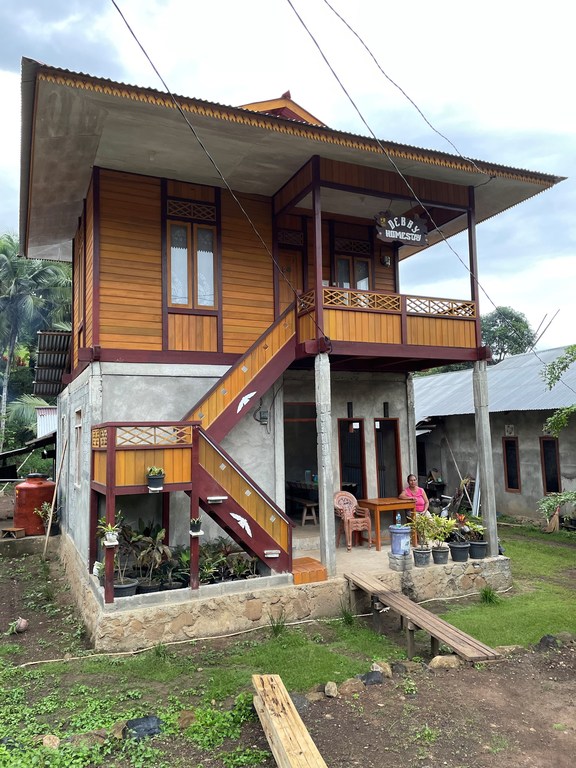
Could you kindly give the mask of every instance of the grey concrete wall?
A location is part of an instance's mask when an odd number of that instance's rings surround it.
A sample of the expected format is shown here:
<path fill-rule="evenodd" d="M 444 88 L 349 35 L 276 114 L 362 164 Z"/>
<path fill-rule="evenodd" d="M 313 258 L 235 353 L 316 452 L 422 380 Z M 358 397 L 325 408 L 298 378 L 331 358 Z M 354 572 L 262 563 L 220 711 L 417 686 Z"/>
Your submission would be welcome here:
<path fill-rule="evenodd" d="M 540 450 L 540 438 L 544 435 L 542 427 L 549 412 L 539 411 L 507 413 L 492 413 L 490 417 L 495 488 L 497 513 L 541 519 L 537 504 L 544 494 Z M 473 415 L 447 416 L 434 422 L 439 425 L 423 438 L 426 446 L 427 468 L 438 467 L 447 483 L 445 493 L 451 495 L 458 485 L 459 479 L 454 462 L 450 453 L 451 449 L 462 475 L 475 476 L 477 462 L 474 420 Z M 576 490 L 576 426 L 570 426 L 559 437 L 559 447 L 562 490 Z M 505 490 L 505 477 L 502 438 L 506 436 L 506 426 L 513 427 L 514 435 L 518 440 L 520 467 L 521 493 Z"/>
<path fill-rule="evenodd" d="M 332 458 L 334 473 L 334 487 L 340 488 L 339 464 L 338 419 L 347 417 L 347 403 L 352 401 L 354 418 L 364 420 L 365 455 L 368 497 L 377 497 L 377 488 L 374 419 L 383 418 L 383 402 L 389 402 L 389 418 L 399 418 L 401 465 L 401 473 L 403 478 L 411 471 L 411 461 L 408 438 L 408 411 L 405 376 L 390 374 L 331 372 L 332 414 Z M 314 402 L 315 398 L 313 372 L 303 371 L 287 371 L 284 377 L 284 401 L 289 402 Z"/>

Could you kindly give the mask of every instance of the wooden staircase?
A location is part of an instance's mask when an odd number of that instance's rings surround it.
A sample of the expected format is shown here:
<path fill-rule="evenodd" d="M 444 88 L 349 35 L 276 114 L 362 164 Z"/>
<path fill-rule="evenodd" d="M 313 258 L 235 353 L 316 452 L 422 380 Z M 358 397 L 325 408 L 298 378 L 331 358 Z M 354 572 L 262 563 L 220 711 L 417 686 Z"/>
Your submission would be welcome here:
<path fill-rule="evenodd" d="M 218 442 L 222 440 L 230 430 L 260 398 L 295 359 L 296 347 L 296 311 L 293 305 L 287 309 L 186 415 L 183 419 L 200 422 L 205 432 Z"/>

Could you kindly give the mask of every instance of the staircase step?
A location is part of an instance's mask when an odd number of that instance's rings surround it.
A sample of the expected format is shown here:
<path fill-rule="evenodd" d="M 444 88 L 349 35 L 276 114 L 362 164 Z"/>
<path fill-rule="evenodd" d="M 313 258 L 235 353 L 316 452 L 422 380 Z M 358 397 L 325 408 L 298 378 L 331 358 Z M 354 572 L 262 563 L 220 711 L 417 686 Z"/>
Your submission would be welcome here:
<path fill-rule="evenodd" d="M 325 566 L 319 561 L 310 557 L 294 558 L 292 569 L 294 584 L 304 584 L 323 581 L 327 581 L 327 572 Z"/>

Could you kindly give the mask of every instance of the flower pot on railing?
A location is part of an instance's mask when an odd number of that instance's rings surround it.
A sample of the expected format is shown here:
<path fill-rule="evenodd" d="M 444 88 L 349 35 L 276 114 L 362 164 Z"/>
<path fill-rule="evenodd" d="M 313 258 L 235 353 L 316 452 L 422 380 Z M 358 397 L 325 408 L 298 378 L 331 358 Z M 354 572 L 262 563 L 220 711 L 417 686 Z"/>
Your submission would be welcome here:
<path fill-rule="evenodd" d="M 148 467 L 147 472 L 147 485 L 150 492 L 158 492 L 164 489 L 163 488 L 165 477 L 164 470 L 160 467 Z"/>
<path fill-rule="evenodd" d="M 201 522 L 202 522 L 200 518 L 196 519 L 191 519 L 190 522 L 190 534 L 194 536 L 200 535 L 201 531 Z"/>

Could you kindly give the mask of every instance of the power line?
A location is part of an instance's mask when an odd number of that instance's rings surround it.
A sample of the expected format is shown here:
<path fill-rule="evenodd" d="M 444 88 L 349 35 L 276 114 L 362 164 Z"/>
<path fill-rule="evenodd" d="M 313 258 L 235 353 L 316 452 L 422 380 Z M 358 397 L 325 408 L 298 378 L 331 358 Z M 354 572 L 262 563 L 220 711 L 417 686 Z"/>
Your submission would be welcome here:
<path fill-rule="evenodd" d="M 420 199 L 382 142 L 376 135 L 333 67 L 316 39 L 294 6 L 292 0 L 286 0 L 319 52 L 334 77 L 345 94 L 365 126 L 397 173 L 403 181 L 415 200 L 427 214 L 438 233 L 444 242 L 476 282 L 479 288 L 504 322 L 514 334 L 518 334 L 516 329 L 500 311 L 477 277 L 448 240 L 435 222 L 433 216 Z M 479 168 L 476 163 L 460 153 L 456 146 L 433 126 L 413 100 L 385 72 L 368 46 L 344 19 L 341 15 L 337 13 L 327 0 L 323 1 L 358 39 L 375 62 L 382 73 L 391 83 L 397 87 L 417 110 L 429 126 L 439 135 L 446 139 L 461 157 L 471 163 L 476 170 L 489 176 L 488 180 L 477 186 L 483 186 L 489 183 L 495 178 Z M 546 365 L 533 346 L 530 350 L 543 365 Z M 569 385 L 563 382 L 568 389 L 576 393 Z"/>

